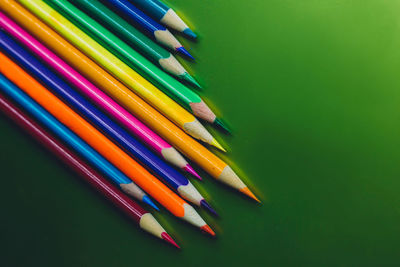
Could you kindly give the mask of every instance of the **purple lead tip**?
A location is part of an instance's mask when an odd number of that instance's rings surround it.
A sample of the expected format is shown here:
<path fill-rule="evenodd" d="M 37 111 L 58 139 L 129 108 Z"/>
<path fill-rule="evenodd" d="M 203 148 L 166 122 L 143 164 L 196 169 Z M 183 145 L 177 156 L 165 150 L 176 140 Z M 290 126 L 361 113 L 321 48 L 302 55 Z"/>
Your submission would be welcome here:
<path fill-rule="evenodd" d="M 176 48 L 176 51 L 189 58 L 193 60 L 195 60 L 193 56 L 182 46 L 183 47 Z"/>
<path fill-rule="evenodd" d="M 208 210 L 210 212 L 216 216 L 219 216 L 213 208 L 211 208 L 211 207 L 204 199 L 200 201 L 200 205 L 204 208 Z"/>
<path fill-rule="evenodd" d="M 183 166 L 183 170 L 184 170 L 189 173 L 195 177 L 200 180 L 202 180 L 202 179 L 198 173 L 197 175 L 197 173 L 188 163 L 184 168 Z"/>

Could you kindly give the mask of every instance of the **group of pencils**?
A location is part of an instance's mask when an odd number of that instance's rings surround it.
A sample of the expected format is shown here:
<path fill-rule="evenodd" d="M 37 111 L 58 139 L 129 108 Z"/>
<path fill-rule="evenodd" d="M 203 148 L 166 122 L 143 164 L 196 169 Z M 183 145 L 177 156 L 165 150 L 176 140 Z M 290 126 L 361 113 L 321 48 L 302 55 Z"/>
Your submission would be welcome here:
<path fill-rule="evenodd" d="M 130 198 L 135 198 L 158 211 L 157 202 L 173 214 L 214 237 L 214 232 L 190 204 L 201 207 L 216 215 L 217 214 L 184 174 L 201 179 L 186 159 L 190 160 L 214 178 L 236 189 L 257 201 L 256 197 L 228 165 L 204 146 L 211 145 L 225 151 L 197 118 L 228 131 L 226 126 L 191 87 L 201 88 L 199 84 L 185 69 L 175 57 L 175 53 L 192 60 L 192 56 L 181 44 L 168 29 L 194 40 L 197 36 L 169 6 L 157 0 L 0 0 L 0 109 L 20 126 L 81 176 L 86 181 L 121 209 L 143 229 L 160 238 L 179 247 L 150 213 Z"/>

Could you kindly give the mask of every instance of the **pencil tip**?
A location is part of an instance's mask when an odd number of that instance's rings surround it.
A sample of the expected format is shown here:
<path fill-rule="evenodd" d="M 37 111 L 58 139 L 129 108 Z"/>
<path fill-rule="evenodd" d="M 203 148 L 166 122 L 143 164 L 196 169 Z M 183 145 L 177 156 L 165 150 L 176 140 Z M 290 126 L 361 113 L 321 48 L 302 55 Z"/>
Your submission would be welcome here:
<path fill-rule="evenodd" d="M 197 36 L 190 28 L 186 28 L 183 32 L 183 34 L 193 39 L 196 39 L 197 37 Z"/>
<path fill-rule="evenodd" d="M 213 138 L 212 142 L 210 144 L 214 146 L 224 152 L 227 152 L 218 141 L 214 138 Z"/>
<path fill-rule="evenodd" d="M 245 188 L 240 189 L 241 192 L 253 199 L 259 203 L 261 203 L 261 201 L 252 193 L 248 187 L 243 187 Z"/>
<path fill-rule="evenodd" d="M 215 232 L 207 225 L 203 225 L 205 226 L 200 227 L 201 230 L 211 235 L 211 236 L 215 236 Z"/>
<path fill-rule="evenodd" d="M 184 167 L 183 168 L 184 170 L 189 173 L 195 177 L 200 180 L 202 180 L 201 176 L 193 169 L 191 165 L 188 164 Z"/>
<path fill-rule="evenodd" d="M 180 249 L 180 246 L 174 241 L 170 235 L 165 232 L 164 231 L 161 235 L 162 239 L 163 239 L 177 248 Z"/>
<path fill-rule="evenodd" d="M 192 76 L 188 73 L 187 72 L 181 76 L 182 79 L 188 82 L 192 85 L 199 89 L 202 89 L 201 85 L 195 80 L 193 76 Z"/>
<path fill-rule="evenodd" d="M 214 124 L 219 127 L 226 131 L 226 132 L 231 133 L 231 130 L 223 120 L 219 118 L 217 118 L 214 120 Z"/>
<path fill-rule="evenodd" d="M 207 210 L 213 214 L 213 215 L 218 216 L 219 216 L 217 212 L 216 212 L 204 199 L 200 201 L 200 205 Z"/>
<path fill-rule="evenodd" d="M 144 195 L 142 199 L 143 202 L 149 205 L 155 209 L 155 210 L 160 211 L 159 209 L 150 198 L 149 196 L 145 195 Z"/>
<path fill-rule="evenodd" d="M 180 53 L 185 56 L 193 60 L 195 60 L 193 56 L 182 46 L 183 47 L 176 48 L 176 50 L 179 54 Z"/>

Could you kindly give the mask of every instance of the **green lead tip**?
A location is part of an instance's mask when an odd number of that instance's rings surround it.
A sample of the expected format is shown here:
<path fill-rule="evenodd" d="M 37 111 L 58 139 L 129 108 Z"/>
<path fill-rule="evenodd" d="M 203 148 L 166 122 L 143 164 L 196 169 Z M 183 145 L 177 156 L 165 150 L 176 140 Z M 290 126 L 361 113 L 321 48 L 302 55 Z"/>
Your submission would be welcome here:
<path fill-rule="evenodd" d="M 182 79 L 190 83 L 190 84 L 195 86 L 196 88 L 201 89 L 202 89 L 201 85 L 188 73 L 187 72 L 181 76 Z"/>
<path fill-rule="evenodd" d="M 226 132 L 231 133 L 231 129 L 225 124 L 227 123 L 224 123 L 221 119 L 217 118 L 214 120 L 214 124 L 225 130 Z"/>

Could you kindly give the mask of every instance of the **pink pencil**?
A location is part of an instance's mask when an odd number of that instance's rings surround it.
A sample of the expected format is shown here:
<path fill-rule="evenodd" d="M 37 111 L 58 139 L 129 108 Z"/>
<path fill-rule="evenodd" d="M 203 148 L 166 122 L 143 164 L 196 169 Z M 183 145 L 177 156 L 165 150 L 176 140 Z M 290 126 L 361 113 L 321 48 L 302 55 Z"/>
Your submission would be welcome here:
<path fill-rule="evenodd" d="M 43 45 L 37 40 L 15 23 L 4 14 L 0 12 L 0 27 L 17 40 L 50 66 L 85 95 L 114 118 L 133 134 L 140 140 L 147 145 L 168 162 L 190 173 L 199 179 L 200 177 L 182 156 L 178 151 L 127 111 L 85 78 L 66 63 Z"/>

